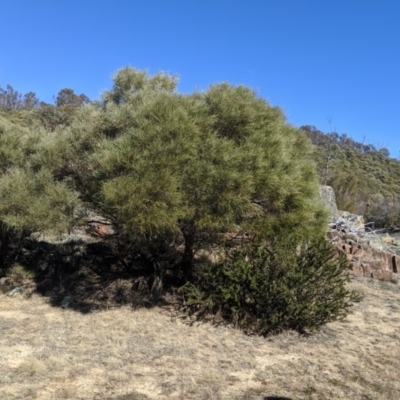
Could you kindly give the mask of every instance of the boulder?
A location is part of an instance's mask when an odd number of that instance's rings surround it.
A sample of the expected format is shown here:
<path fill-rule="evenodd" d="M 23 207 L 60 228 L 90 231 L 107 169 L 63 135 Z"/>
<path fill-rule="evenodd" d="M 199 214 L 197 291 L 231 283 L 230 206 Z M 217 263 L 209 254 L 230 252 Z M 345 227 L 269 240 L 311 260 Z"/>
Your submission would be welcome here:
<path fill-rule="evenodd" d="M 350 213 L 345 211 L 338 211 L 338 215 L 333 216 L 330 224 L 329 225 L 331 229 L 336 230 L 340 232 L 357 234 L 365 232 L 365 222 L 363 216 L 355 214 Z"/>
<path fill-rule="evenodd" d="M 13 289 L 9 292 L 8 291 L 8 296 L 11 297 L 15 297 L 23 292 L 23 289 L 21 287 L 17 287 Z"/>
<path fill-rule="evenodd" d="M 367 238 L 359 236 L 357 241 L 348 239 L 346 233 L 335 231 L 330 232 L 328 236 L 337 248 L 339 253 L 345 254 L 351 265 L 351 273 L 356 276 L 361 276 L 370 277 L 381 280 L 390 281 L 394 281 L 399 267 L 400 269 L 400 257 L 391 251 L 381 250 L 375 247 L 371 247 Z"/>
<path fill-rule="evenodd" d="M 60 305 L 61 307 L 61 308 L 65 309 L 69 307 L 71 302 L 71 297 L 69 296 L 65 296 L 62 300 Z"/>

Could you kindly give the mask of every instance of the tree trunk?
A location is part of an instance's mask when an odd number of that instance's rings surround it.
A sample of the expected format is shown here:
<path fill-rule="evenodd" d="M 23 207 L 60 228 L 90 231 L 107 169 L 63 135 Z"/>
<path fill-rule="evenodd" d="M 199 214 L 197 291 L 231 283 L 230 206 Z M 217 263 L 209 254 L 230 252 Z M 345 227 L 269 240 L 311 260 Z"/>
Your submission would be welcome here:
<path fill-rule="evenodd" d="M 6 266 L 7 256 L 9 249 L 10 240 L 9 235 L 6 228 L 5 228 L 3 224 L 0 223 L 0 268 L 2 268 Z"/>
<path fill-rule="evenodd" d="M 195 225 L 193 221 L 190 221 L 185 223 L 181 230 L 183 234 L 185 245 L 184 251 L 182 259 L 182 268 L 184 276 L 186 282 L 191 281 L 193 276 L 193 269 L 194 249 L 196 230 Z"/>

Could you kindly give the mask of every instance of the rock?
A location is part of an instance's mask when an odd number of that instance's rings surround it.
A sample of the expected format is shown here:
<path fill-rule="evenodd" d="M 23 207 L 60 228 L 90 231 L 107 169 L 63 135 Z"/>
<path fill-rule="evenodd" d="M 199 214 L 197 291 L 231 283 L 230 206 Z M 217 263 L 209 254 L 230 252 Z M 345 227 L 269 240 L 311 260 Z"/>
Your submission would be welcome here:
<path fill-rule="evenodd" d="M 23 291 L 21 287 L 17 287 L 15 288 L 8 293 L 9 298 L 10 297 L 14 297 L 22 293 L 22 291 Z"/>
<path fill-rule="evenodd" d="M 40 270 L 44 272 L 44 271 L 48 271 L 50 266 L 49 267 L 49 263 L 47 259 L 45 259 L 38 262 L 37 266 Z"/>
<path fill-rule="evenodd" d="M 103 223 L 90 223 L 86 231 L 92 235 L 103 236 L 111 235 L 115 233 L 115 231 L 112 225 Z"/>
<path fill-rule="evenodd" d="M 11 284 L 11 278 L 7 277 L 2 277 L 4 278 L 0 278 L 0 286 L 12 285 Z"/>
<path fill-rule="evenodd" d="M 361 263 L 361 267 L 363 268 L 363 275 L 366 277 L 371 276 L 371 268 L 370 264 L 366 263 Z"/>
<path fill-rule="evenodd" d="M 360 277 L 364 276 L 364 270 L 362 266 L 357 264 L 354 264 L 352 268 L 352 272 L 354 276 L 358 276 Z"/>
<path fill-rule="evenodd" d="M 324 185 L 320 185 L 320 196 L 323 201 L 329 209 L 331 212 L 331 216 L 336 216 L 338 215 L 338 211 L 337 207 L 335 194 L 333 188 L 329 186 Z"/>
<path fill-rule="evenodd" d="M 351 273 L 356 276 L 372 277 L 376 279 L 388 281 L 394 281 L 394 274 L 397 274 L 400 267 L 400 257 L 389 251 L 383 250 L 370 246 L 370 241 L 364 237 L 358 236 L 358 242 L 352 240 L 348 240 L 346 233 L 334 231 L 329 236 L 332 241 L 336 246 L 338 251 L 345 254 L 351 266 Z"/>
<path fill-rule="evenodd" d="M 343 233 L 358 234 L 365 232 L 365 222 L 363 216 L 349 213 L 344 211 L 338 211 L 338 215 L 332 217 L 332 220 L 330 224 L 330 228 L 338 231 Z"/>
<path fill-rule="evenodd" d="M 71 302 L 71 297 L 69 296 L 65 296 L 61 302 L 60 306 L 64 309 L 68 308 Z"/>
<path fill-rule="evenodd" d="M 351 266 L 351 273 L 356 276 L 370 277 L 381 280 L 395 282 L 400 268 L 400 257 L 396 254 L 397 250 L 396 248 L 397 242 L 389 236 L 380 237 L 377 231 L 366 230 L 363 216 L 354 214 L 344 211 L 337 211 L 334 193 L 332 188 L 328 186 L 321 186 L 321 196 L 330 207 L 332 211 L 331 223 L 329 224 L 330 230 L 327 235 L 330 240 L 337 248 L 339 253 L 345 254 Z"/>
<path fill-rule="evenodd" d="M 371 277 L 375 278 L 376 279 L 387 281 L 392 281 L 393 279 L 393 275 L 392 271 L 386 270 L 376 270 L 371 273 Z"/>

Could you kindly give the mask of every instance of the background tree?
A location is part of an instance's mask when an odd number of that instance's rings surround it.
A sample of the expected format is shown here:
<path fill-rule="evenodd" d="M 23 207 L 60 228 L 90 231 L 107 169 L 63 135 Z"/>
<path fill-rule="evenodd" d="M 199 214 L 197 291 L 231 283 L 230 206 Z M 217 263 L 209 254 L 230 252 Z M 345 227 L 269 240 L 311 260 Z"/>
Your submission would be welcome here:
<path fill-rule="evenodd" d="M 31 91 L 23 95 L 23 108 L 28 110 L 36 108 L 40 106 L 40 102 L 35 92 L 34 92 Z"/>
<path fill-rule="evenodd" d="M 29 110 L 35 108 L 39 106 L 39 100 L 37 97 L 36 93 L 31 91 L 23 95 L 12 87 L 11 85 L 7 85 L 5 90 L 0 85 L 0 109 L 7 111 L 15 110 L 20 109 Z"/>
<path fill-rule="evenodd" d="M 21 105 L 22 99 L 21 101 L 22 96 L 18 91 L 14 90 L 12 86 L 8 84 L 4 90 L 0 85 L 0 108 L 4 109 L 4 110 L 8 111 L 19 108 Z"/>
<path fill-rule="evenodd" d="M 65 88 L 60 90 L 56 98 L 56 106 L 48 104 L 42 104 L 36 114 L 42 126 L 47 130 L 53 131 L 60 126 L 68 126 L 72 123 L 74 116 L 79 108 L 89 103 L 90 101 L 88 97 L 84 94 L 76 95 L 73 89 Z"/>
<path fill-rule="evenodd" d="M 74 90 L 69 88 L 65 88 L 60 90 L 56 98 L 55 102 L 57 107 L 67 106 L 78 107 L 82 106 L 89 103 L 90 101 L 88 97 L 84 94 L 83 93 L 79 95 L 75 94 Z"/>

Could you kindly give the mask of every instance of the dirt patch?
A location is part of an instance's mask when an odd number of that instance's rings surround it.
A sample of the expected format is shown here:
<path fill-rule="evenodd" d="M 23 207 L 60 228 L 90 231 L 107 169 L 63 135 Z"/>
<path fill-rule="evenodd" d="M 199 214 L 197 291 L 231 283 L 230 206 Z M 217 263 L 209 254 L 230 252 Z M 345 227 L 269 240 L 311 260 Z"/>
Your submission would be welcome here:
<path fill-rule="evenodd" d="M 125 305 L 83 314 L 70 308 L 65 310 L 51 305 L 51 299 L 34 294 L 31 298 L 0 296 L 0 399 L 9 399 L 254 399 L 265 399 L 272 395 L 296 399 L 352 399 L 397 400 L 400 392 L 400 292 L 398 285 L 362 279 L 351 283 L 352 288 L 365 294 L 365 300 L 354 306 L 354 313 L 343 321 L 330 324 L 314 335 L 306 337 L 289 332 L 267 338 L 246 336 L 241 332 L 225 326 L 218 327 L 207 324 L 190 324 L 180 315 L 174 314 L 162 307 L 134 309 Z"/>

